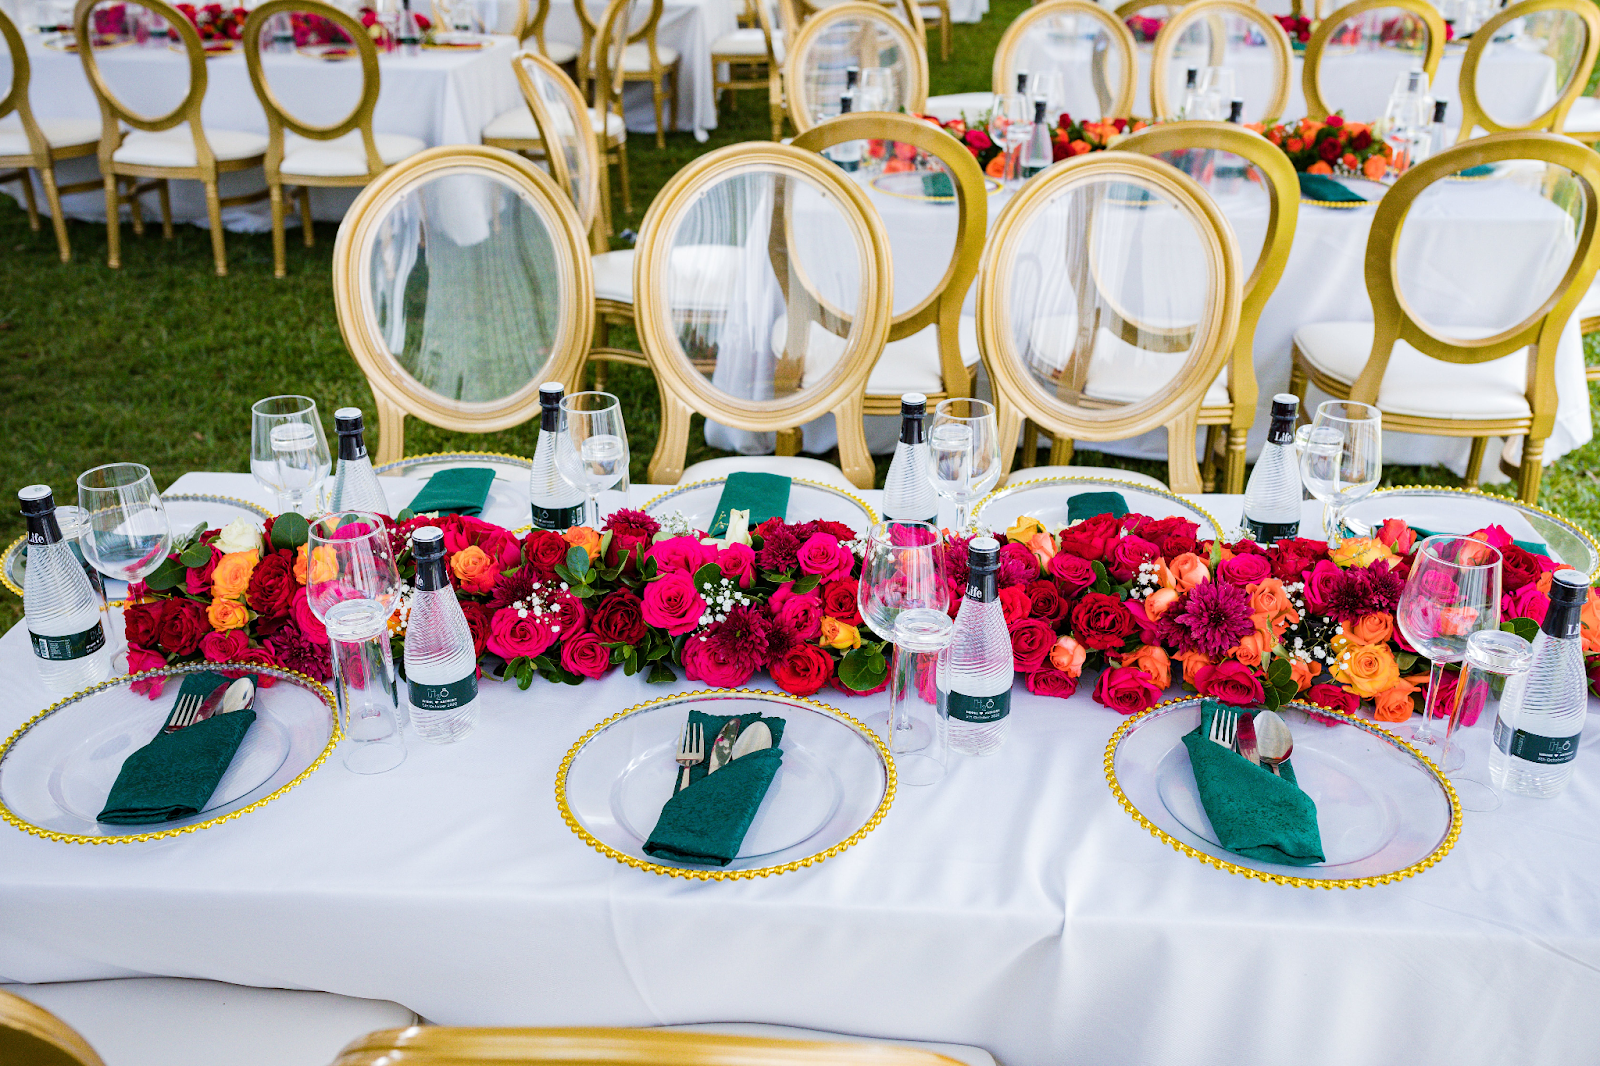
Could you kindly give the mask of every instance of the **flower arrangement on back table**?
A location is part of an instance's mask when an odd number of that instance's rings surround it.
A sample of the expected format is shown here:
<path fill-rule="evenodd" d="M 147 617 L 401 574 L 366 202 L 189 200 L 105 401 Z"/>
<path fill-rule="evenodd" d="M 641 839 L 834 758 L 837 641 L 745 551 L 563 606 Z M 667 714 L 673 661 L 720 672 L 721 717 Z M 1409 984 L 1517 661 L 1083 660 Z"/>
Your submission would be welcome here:
<path fill-rule="evenodd" d="M 1295 123 L 1264 128 L 1258 123 L 1247 124 L 1284 151 L 1297 171 L 1325 175 L 1340 172 L 1376 181 L 1385 176 L 1393 162 L 1393 152 L 1383 139 L 1375 136 L 1369 124 L 1349 122 L 1338 112 L 1321 122 L 1305 117 Z"/>
<path fill-rule="evenodd" d="M 1103 121 L 1075 121 L 1069 113 L 1062 113 L 1052 133 L 1052 161 L 1058 161 L 1089 152 L 1112 148 L 1124 137 L 1151 124 L 1143 119 L 1128 120 L 1119 118 Z M 1000 178 L 1004 172 L 1004 155 L 1002 147 L 989 135 L 990 113 L 985 111 L 970 123 L 965 116 L 945 121 L 926 115 L 918 117 L 944 130 L 961 141 L 989 177 Z"/>

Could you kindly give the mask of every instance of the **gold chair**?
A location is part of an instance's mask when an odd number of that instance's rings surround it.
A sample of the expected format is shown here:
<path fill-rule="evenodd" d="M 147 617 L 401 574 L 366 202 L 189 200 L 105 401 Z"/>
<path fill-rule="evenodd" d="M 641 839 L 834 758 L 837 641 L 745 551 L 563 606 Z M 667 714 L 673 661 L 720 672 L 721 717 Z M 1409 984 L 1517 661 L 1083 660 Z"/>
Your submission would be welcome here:
<path fill-rule="evenodd" d="M 1178 47 L 1191 30 L 1203 30 L 1209 54 L 1206 66 L 1239 66 L 1228 59 L 1236 36 L 1229 24 L 1241 21 L 1260 34 L 1276 68 L 1271 94 L 1264 103 L 1246 98 L 1245 120 L 1271 124 L 1281 116 L 1288 102 L 1293 49 L 1285 32 L 1273 16 L 1244 0 L 1196 0 L 1185 5 L 1164 24 L 1156 36 L 1151 63 L 1151 105 L 1156 121 L 1171 121 L 1175 116 L 1177 102 L 1169 99 L 1169 84 Z"/>
<path fill-rule="evenodd" d="M 1464 58 L 1459 80 L 1462 119 L 1457 144 L 1470 140 L 1479 128 L 1491 133 L 1530 131 L 1563 132 L 1568 113 L 1585 88 L 1600 49 L 1600 10 L 1585 0 L 1519 0 L 1490 17 L 1473 35 Z M 1550 107 L 1538 115 L 1518 121 L 1498 121 L 1486 112 L 1478 92 L 1478 70 L 1489 50 L 1496 47 L 1494 39 L 1501 29 L 1515 20 L 1523 20 L 1523 41 L 1512 42 L 1514 47 L 1524 46 L 1527 38 L 1543 42 L 1542 50 L 1556 62 L 1559 75 L 1566 66 L 1559 96 Z M 1587 141 L 1600 140 L 1600 124 L 1592 121 L 1600 112 L 1600 107 L 1584 110 L 1585 125 L 1596 125 Z M 1576 30 L 1582 27 L 1582 49 L 1574 49 Z"/>
<path fill-rule="evenodd" d="M 579 49 L 563 42 L 548 43 L 545 36 L 545 26 L 550 10 L 550 0 L 539 0 L 530 17 L 529 0 L 517 0 L 516 19 L 512 32 L 522 46 L 530 36 L 534 38 L 539 53 L 561 67 L 578 62 Z"/>
<path fill-rule="evenodd" d="M 1243 493 L 1247 435 L 1255 415 L 1258 396 L 1253 347 L 1257 324 L 1286 267 L 1296 228 L 1300 195 L 1297 175 L 1283 152 L 1256 132 L 1229 123 L 1187 122 L 1153 126 L 1120 142 L 1120 150 L 1161 157 L 1198 150 L 1236 155 L 1256 169 L 1249 179 L 1259 176 L 1269 207 L 1266 230 L 1252 270 L 1243 283 L 1239 322 L 1232 352 L 1221 375 L 1206 392 L 1199 412 L 1198 425 L 1208 427 L 1202 470 L 1204 492 L 1214 491 L 1216 457 L 1226 432 L 1224 493 Z M 1024 446 L 1024 466 L 1035 452 Z"/>
<path fill-rule="evenodd" d="M 925 27 L 930 17 L 937 20 L 939 31 L 941 60 L 947 62 L 950 58 L 951 42 L 953 23 L 950 7 L 950 0 L 923 0 L 917 6 L 918 13 Z"/>
<path fill-rule="evenodd" d="M 46 195 L 61 262 L 70 262 L 71 252 L 59 194 L 94 190 L 102 185 L 98 179 L 57 187 L 54 167 L 57 161 L 96 154 L 102 125 L 94 120 L 62 119 L 39 122 L 34 118 L 29 100 L 31 68 L 22 38 L 11 18 L 0 9 L 0 31 L 9 52 L 11 65 L 10 86 L 5 96 L 0 96 L 0 185 L 16 179 L 21 183 L 30 227 L 36 233 L 40 228 L 31 171 L 37 170 Z M 14 113 L 16 121 L 5 121 Z"/>
<path fill-rule="evenodd" d="M 104 1066 L 102 1060 L 89 1044 L 73 1029 L 47 1010 L 8 992 L 0 991 L 0 1061 L 15 1066 Z"/>
<path fill-rule="evenodd" d="M 906 22 L 885 11 L 881 5 L 863 0 L 849 0 L 825 8 L 804 22 L 796 35 L 786 63 L 784 76 L 790 120 L 799 134 L 822 120 L 837 114 L 847 66 L 890 68 L 899 98 L 888 103 L 884 110 L 921 113 L 927 98 L 928 74 L 925 43 Z"/>
<path fill-rule="evenodd" d="M 669 77 L 672 83 L 670 103 L 671 128 L 676 129 L 678 122 L 678 101 L 681 85 L 681 58 L 676 50 L 658 44 L 658 28 L 664 9 L 664 0 L 610 0 L 591 53 L 592 71 L 597 83 L 608 81 L 600 73 L 599 58 L 616 51 L 614 34 L 624 35 L 620 53 L 621 82 L 648 82 L 651 86 L 655 119 L 657 149 L 664 148 L 663 102 L 667 102 L 666 82 Z M 632 13 L 635 5 L 648 2 L 650 7 L 644 21 L 637 29 L 632 29 Z M 620 90 L 618 96 L 618 114 L 622 114 Z"/>
<path fill-rule="evenodd" d="M 450 430 L 485 434 L 519 424 L 538 414 L 538 385 L 555 379 L 574 389 L 593 328 L 593 294 L 589 249 L 577 211 L 556 180 L 516 154 L 477 145 L 431 148 L 384 172 L 357 197 L 340 228 L 334 251 L 334 296 L 342 336 L 373 391 L 379 416 L 378 465 L 404 457 L 404 419 L 409 415 Z M 506 475 L 527 479 L 525 466 Z"/>
<path fill-rule="evenodd" d="M 1544 133 L 1500 133 L 1470 140 L 1409 169 L 1384 195 L 1373 218 L 1366 254 L 1366 279 L 1375 321 L 1322 323 L 1301 327 L 1295 334 L 1291 389 L 1303 398 L 1308 380 L 1331 397 L 1374 404 L 1382 410 L 1385 430 L 1473 439 L 1465 482 L 1477 485 L 1488 436 L 1522 437 L 1518 496 L 1529 504 L 1537 501 L 1544 442 L 1553 428 L 1557 407 L 1555 360 L 1560 335 L 1585 294 L 1600 263 L 1600 248 L 1594 244 L 1600 182 L 1600 155 L 1562 136 Z M 1535 161 L 1567 170 L 1571 178 L 1550 176 L 1546 183 L 1551 205 L 1565 208 L 1571 221 L 1572 257 L 1560 281 L 1528 317 L 1506 329 L 1458 329 L 1453 337 L 1418 316 L 1405 301 L 1396 267 L 1407 213 L 1428 187 L 1470 167 L 1508 161 Z M 1525 349 L 1525 361 L 1511 358 Z"/>
<path fill-rule="evenodd" d="M 208 82 L 204 47 L 192 23 L 166 0 L 140 0 L 147 11 L 166 20 L 169 32 L 182 41 L 189 65 L 188 91 L 178 105 L 164 115 L 152 118 L 133 110 L 116 97 L 101 75 L 90 31 L 90 19 L 95 8 L 107 0 L 78 0 L 73 18 L 80 61 L 100 107 L 103 123 L 97 152 L 107 202 L 108 266 L 120 268 L 120 206 L 130 204 L 136 235 L 144 232 L 138 197 L 150 188 L 158 191 L 163 219 L 163 235 L 171 239 L 172 226 L 168 185 L 169 180 L 197 180 L 204 186 L 216 274 L 224 277 L 228 271 L 220 208 L 261 201 L 269 196 L 268 190 L 238 196 L 220 197 L 217 176 L 262 165 L 268 138 L 251 132 L 202 128 L 202 106 Z M 135 180 L 127 194 L 118 189 L 122 178 L 150 178 L 154 181 L 139 185 Z"/>
<path fill-rule="evenodd" d="M 1030 180 L 1005 207 L 993 227 L 978 275 L 978 340 L 995 400 L 1004 471 L 1009 472 L 1025 419 L 1053 435 L 1052 463 L 1068 461 L 1072 441 L 1118 441 L 1165 427 L 1171 489 L 1194 494 L 1203 488 L 1194 450 L 1199 414 L 1234 348 L 1242 310 L 1238 258 L 1234 232 L 1213 201 L 1195 181 L 1161 160 L 1119 151 L 1083 155 L 1061 163 Z M 1056 466 L 1034 474 L 1073 469 Z"/>
<path fill-rule="evenodd" d="M 373 116 L 380 90 L 380 73 L 374 41 L 358 20 L 338 8 L 315 0 L 269 0 L 252 10 L 243 30 L 244 53 L 252 84 L 267 118 L 269 138 L 264 165 L 271 202 L 275 278 L 286 276 L 284 220 L 286 189 L 296 187 L 305 247 L 315 244 L 310 211 L 310 190 L 314 187 L 360 187 L 368 184 L 389 167 L 426 149 L 424 141 L 408 135 L 374 133 Z M 270 17 L 295 12 L 311 13 L 339 26 L 356 48 L 361 64 L 362 88 L 358 103 L 341 121 L 316 126 L 293 117 L 279 102 L 263 67 L 259 41 Z"/>
<path fill-rule="evenodd" d="M 1315 28 L 1305 50 L 1302 72 L 1302 88 L 1309 118 L 1321 121 L 1341 108 L 1328 103 L 1322 88 L 1322 64 L 1326 60 L 1330 43 L 1355 20 L 1360 33 L 1360 23 L 1380 17 L 1411 20 L 1411 27 L 1427 37 L 1422 47 L 1421 66 L 1430 86 L 1443 55 L 1446 28 L 1437 8 L 1426 0 L 1354 0 L 1335 11 Z M 1414 48 L 1384 48 L 1383 53 L 1394 58 L 1396 75 L 1411 68 L 1418 58 Z M 1345 118 L 1365 122 L 1372 121 L 1382 116 L 1381 101 L 1376 110 L 1369 106 L 1356 113 L 1346 111 Z M 1362 54 L 1363 62 L 1371 62 L 1371 52 Z M 1379 89 L 1380 78 L 1373 78 L 1374 89 Z"/>
<path fill-rule="evenodd" d="M 754 468 L 867 489 L 875 477 L 863 427 L 863 390 L 890 331 L 892 279 L 887 237 L 862 187 L 823 157 L 791 145 L 747 141 L 698 157 L 668 181 L 643 218 L 635 263 L 635 314 L 642 343 L 662 396 L 661 430 L 648 470 L 650 483 L 668 484 L 720 474 L 729 467 Z M 819 460 L 776 456 L 715 460 L 684 470 L 692 415 L 699 413 L 732 433 L 778 434 L 832 412 L 836 419 L 841 470 Z M 741 263 L 730 286 L 711 271 L 693 272 L 687 259 L 724 254 L 733 247 Z M 773 442 L 751 439 L 747 452 Z"/>
<path fill-rule="evenodd" d="M 730 111 L 734 106 L 734 90 L 767 88 L 773 141 L 781 140 L 784 109 L 782 74 L 785 51 L 785 26 L 778 24 L 778 14 L 768 0 L 749 0 L 755 14 L 756 26 L 736 29 L 713 42 L 711 59 L 713 68 L 714 90 L 719 108 L 724 91 L 728 93 Z M 727 78 L 721 75 L 725 65 L 728 71 Z"/>

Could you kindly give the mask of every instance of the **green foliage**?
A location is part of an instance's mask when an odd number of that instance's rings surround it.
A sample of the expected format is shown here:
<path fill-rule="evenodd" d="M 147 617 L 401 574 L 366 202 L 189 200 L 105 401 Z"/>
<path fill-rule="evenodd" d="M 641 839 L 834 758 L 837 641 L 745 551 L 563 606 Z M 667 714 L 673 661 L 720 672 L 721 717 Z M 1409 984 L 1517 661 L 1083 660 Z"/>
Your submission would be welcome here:
<path fill-rule="evenodd" d="M 850 689 L 859 692 L 871 691 L 883 683 L 887 677 L 888 664 L 884 651 L 884 645 L 872 642 L 864 642 L 861 647 L 846 652 L 839 663 L 837 671 L 840 681 Z"/>

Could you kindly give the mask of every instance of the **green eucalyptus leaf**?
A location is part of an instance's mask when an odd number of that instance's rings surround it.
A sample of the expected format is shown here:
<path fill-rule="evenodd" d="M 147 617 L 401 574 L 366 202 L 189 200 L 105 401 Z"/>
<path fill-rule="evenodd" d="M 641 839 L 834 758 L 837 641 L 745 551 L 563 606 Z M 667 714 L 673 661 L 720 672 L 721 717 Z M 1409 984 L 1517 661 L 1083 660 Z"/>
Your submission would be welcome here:
<path fill-rule="evenodd" d="M 209 563 L 212 557 L 212 551 L 209 545 L 197 544 L 190 546 L 183 551 L 179 558 L 183 566 L 190 568 L 200 568 Z"/>
<path fill-rule="evenodd" d="M 840 681 L 854 691 L 863 692 L 877 688 L 887 678 L 888 662 L 880 649 L 863 645 L 863 647 L 846 652 L 838 666 L 837 671 Z"/>
<path fill-rule="evenodd" d="M 581 580 L 590 572 L 591 564 L 587 550 L 578 546 L 571 546 L 567 554 L 566 561 L 566 567 Z"/>
<path fill-rule="evenodd" d="M 820 582 L 820 575 L 808 574 L 804 574 L 795 580 L 792 590 L 793 594 L 803 594 L 816 588 Z"/>
<path fill-rule="evenodd" d="M 304 517 L 294 512 L 288 512 L 276 517 L 273 524 L 271 542 L 273 548 L 286 549 L 295 549 L 309 542 L 309 525 Z"/>
<path fill-rule="evenodd" d="M 145 580 L 146 586 L 155 591 L 162 591 L 175 588 L 184 582 L 184 568 L 180 561 L 172 559 L 169 555 Z"/>

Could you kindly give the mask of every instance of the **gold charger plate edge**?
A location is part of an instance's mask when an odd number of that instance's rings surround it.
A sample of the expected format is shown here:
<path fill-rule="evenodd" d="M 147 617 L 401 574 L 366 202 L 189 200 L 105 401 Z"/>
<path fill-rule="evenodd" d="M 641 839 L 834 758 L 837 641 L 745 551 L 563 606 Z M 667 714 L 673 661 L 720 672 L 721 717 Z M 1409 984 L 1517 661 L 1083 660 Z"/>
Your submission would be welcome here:
<path fill-rule="evenodd" d="M 993 490 L 973 507 L 971 521 L 975 527 L 986 507 L 1010 491 L 1048 483 L 1078 481 L 1111 483 L 1132 488 L 1179 502 L 1197 512 L 1211 525 L 1214 537 L 1221 537 L 1224 531 L 1222 526 L 1209 511 L 1196 502 L 1167 490 L 1120 478 L 1074 475 L 1036 478 L 1002 486 Z"/>
<path fill-rule="evenodd" d="M 656 874 L 702 881 L 752 879 L 778 875 L 819 864 L 857 844 L 883 821 L 896 795 L 897 777 L 894 761 L 887 747 L 877 734 L 845 711 L 813 699 L 774 691 L 741 688 L 737 689 L 710 689 L 662 696 L 619 711 L 592 726 L 570 748 L 560 764 L 555 781 L 556 803 L 564 821 L 577 836 L 600 854 L 627 866 Z M 580 823 L 567 802 L 566 785 L 571 766 L 582 749 L 601 732 L 623 718 L 662 704 L 698 698 L 726 698 L 730 696 L 769 699 L 793 705 L 808 705 L 838 719 L 872 742 L 885 769 L 885 788 L 883 796 L 870 818 L 846 839 L 812 855 L 778 865 L 738 870 L 669 866 L 623 853 L 596 838 Z"/>
<path fill-rule="evenodd" d="M 791 482 L 818 488 L 845 497 L 862 509 L 869 518 L 871 527 L 877 525 L 881 520 L 879 513 L 863 499 L 834 485 L 802 478 L 790 478 Z M 654 496 L 641 505 L 639 509 L 647 514 L 654 505 L 679 493 L 720 483 L 725 483 L 727 477 L 715 477 L 699 481 L 674 486 Z"/>
<path fill-rule="evenodd" d="M 380 476 L 403 466 L 426 460 L 448 459 L 455 456 L 505 460 L 517 465 L 531 470 L 532 462 L 529 458 L 502 453 L 479 451 L 448 451 L 408 456 L 401 459 L 375 468 L 374 472 Z"/>

